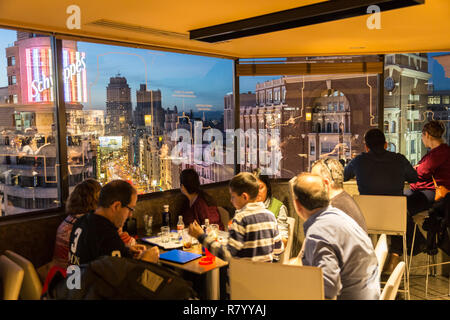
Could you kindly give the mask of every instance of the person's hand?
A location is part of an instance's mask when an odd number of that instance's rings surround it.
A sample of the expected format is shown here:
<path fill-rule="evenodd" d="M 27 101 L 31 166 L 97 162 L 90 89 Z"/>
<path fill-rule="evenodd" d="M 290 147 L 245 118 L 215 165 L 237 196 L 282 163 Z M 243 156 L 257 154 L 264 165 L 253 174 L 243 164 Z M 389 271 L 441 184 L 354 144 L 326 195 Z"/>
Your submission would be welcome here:
<path fill-rule="evenodd" d="M 134 258 L 139 258 L 141 255 L 146 249 L 145 245 L 141 245 L 137 244 L 139 245 L 134 245 L 129 247 L 131 252 L 132 253 Z"/>
<path fill-rule="evenodd" d="M 193 237 L 197 239 L 202 235 L 204 234 L 204 232 L 202 228 L 197 222 L 198 221 L 195 221 L 189 225 L 189 234 Z"/>
<path fill-rule="evenodd" d="M 155 246 L 151 248 L 147 250 L 146 250 L 141 254 L 140 259 L 141 260 L 153 263 L 157 263 L 159 259 L 159 250 L 157 246 Z"/>
<path fill-rule="evenodd" d="M 288 239 L 287 238 L 283 238 L 281 239 L 284 245 L 284 247 L 285 249 L 288 241 Z"/>

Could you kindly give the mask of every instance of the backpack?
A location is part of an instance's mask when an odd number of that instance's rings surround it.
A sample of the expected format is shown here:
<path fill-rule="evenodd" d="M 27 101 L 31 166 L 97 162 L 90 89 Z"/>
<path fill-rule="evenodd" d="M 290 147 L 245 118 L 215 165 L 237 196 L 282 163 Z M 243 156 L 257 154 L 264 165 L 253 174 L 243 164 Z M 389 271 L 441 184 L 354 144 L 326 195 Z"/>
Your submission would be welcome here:
<path fill-rule="evenodd" d="M 450 193 L 448 193 L 442 201 L 436 202 L 433 206 L 429 211 L 429 216 L 425 220 L 423 224 L 423 228 L 427 233 L 427 248 L 428 254 L 433 255 L 438 254 L 438 247 L 448 255 L 450 255 Z"/>
<path fill-rule="evenodd" d="M 81 289 L 69 289 L 66 282 L 69 278 L 62 279 L 48 290 L 47 295 L 47 299 L 101 300 L 99 299 L 114 300 L 176 300 L 197 299 L 197 294 L 193 289 L 191 283 L 185 280 L 178 274 L 174 271 L 158 264 L 127 258 L 105 256 L 86 264 L 80 266 L 81 274 Z"/>

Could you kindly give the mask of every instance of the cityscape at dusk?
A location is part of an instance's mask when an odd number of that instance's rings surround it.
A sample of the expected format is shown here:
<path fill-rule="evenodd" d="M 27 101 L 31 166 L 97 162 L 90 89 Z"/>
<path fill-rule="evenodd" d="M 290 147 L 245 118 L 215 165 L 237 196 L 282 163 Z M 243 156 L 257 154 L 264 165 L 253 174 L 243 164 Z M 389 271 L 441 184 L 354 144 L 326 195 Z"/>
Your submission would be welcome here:
<path fill-rule="evenodd" d="M 96 178 L 103 184 L 113 179 L 124 179 L 133 183 L 140 194 L 179 188 L 179 174 L 183 169 L 194 168 L 199 174 L 202 185 L 231 179 L 234 173 L 234 163 L 227 162 L 233 149 L 228 134 L 235 133 L 232 60 L 64 40 L 63 45 L 64 88 L 66 107 L 70 190 L 84 178 Z M 240 127 L 242 131 L 239 164 L 241 171 L 266 170 L 273 177 L 288 178 L 308 169 L 315 160 L 325 157 L 333 157 L 345 163 L 363 151 L 362 137 L 368 128 L 377 127 L 376 92 L 378 84 L 377 75 L 362 75 L 301 77 L 297 76 L 240 77 Z M 49 38 L 29 33 L 0 30 L 0 123 L 2 152 L 5 156 L 0 176 L 2 191 L 2 214 L 7 215 L 58 205 L 57 186 L 53 81 Z M 447 127 L 450 83 L 442 67 L 433 57 L 445 53 L 385 55 L 385 94 L 384 125 L 389 150 L 403 153 L 415 165 L 425 151 L 420 140 L 421 127 L 426 118 L 445 120 Z M 180 128 L 192 139 L 186 144 L 180 144 Z M 399 104 L 401 92 L 408 92 L 409 100 Z M 398 91 L 400 78 L 408 79 Z M 346 91 L 349 83 L 356 90 Z M 400 121 L 405 121 L 409 125 L 400 127 Z M 349 57 L 356 61 L 364 56 Z M 402 66 L 404 71 L 398 72 L 397 66 Z M 214 131 L 215 139 L 208 138 Z M 206 161 L 210 155 L 214 161 Z"/>

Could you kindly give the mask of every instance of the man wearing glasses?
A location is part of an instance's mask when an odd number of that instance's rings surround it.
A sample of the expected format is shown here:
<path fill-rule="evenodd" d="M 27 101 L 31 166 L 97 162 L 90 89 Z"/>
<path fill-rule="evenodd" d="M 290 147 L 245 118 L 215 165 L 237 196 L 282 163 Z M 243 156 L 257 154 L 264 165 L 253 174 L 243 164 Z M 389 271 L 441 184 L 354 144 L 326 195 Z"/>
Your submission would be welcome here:
<path fill-rule="evenodd" d="M 69 255 L 69 264 L 74 265 L 79 265 L 88 263 L 102 256 L 113 256 L 133 258 L 144 260 L 150 262 L 157 262 L 159 258 L 159 251 L 157 247 L 145 250 L 145 246 L 139 245 L 127 247 L 121 239 L 118 233 L 118 229 L 122 228 L 128 217 L 130 217 L 137 203 L 137 190 L 127 182 L 122 180 L 114 180 L 103 186 L 100 192 L 98 208 L 95 211 L 85 215 L 77 221 L 73 227 L 70 238 Z"/>

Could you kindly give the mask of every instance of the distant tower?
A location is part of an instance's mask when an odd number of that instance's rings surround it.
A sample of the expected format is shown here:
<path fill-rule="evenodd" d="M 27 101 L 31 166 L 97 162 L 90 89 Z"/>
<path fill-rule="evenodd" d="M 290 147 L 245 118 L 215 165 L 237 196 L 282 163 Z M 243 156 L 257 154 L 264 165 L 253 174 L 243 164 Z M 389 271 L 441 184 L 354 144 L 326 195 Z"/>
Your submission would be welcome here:
<path fill-rule="evenodd" d="M 128 127 L 130 122 L 132 122 L 132 113 L 131 92 L 125 77 L 120 77 L 120 73 L 115 77 L 111 77 L 110 82 L 107 87 L 106 116 L 106 135 L 116 135 L 123 136 L 128 134 Z"/>

